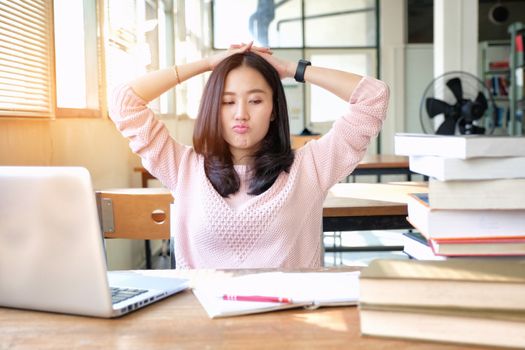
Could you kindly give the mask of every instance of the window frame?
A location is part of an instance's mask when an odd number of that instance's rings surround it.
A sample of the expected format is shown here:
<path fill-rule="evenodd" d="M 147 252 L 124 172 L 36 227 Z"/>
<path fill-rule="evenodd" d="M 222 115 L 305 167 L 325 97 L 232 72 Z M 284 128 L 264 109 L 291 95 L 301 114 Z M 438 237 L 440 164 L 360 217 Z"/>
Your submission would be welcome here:
<path fill-rule="evenodd" d="M 305 15 L 305 2 L 310 0 L 299 0 L 301 9 L 299 16 L 293 20 L 301 21 L 301 30 L 302 44 L 298 46 L 283 46 L 271 47 L 274 52 L 301 52 L 302 58 L 309 59 L 311 54 L 322 53 L 340 52 L 347 50 L 353 52 L 363 52 L 368 53 L 372 52 L 373 59 L 371 63 L 373 67 L 371 75 L 376 77 L 380 77 L 380 16 L 379 0 L 372 1 L 374 9 L 366 8 L 362 8 L 372 12 L 375 19 L 375 41 L 373 45 L 367 46 L 366 45 L 360 46 L 355 45 L 351 46 L 334 46 L 330 45 L 324 46 L 307 46 L 305 22 L 311 19 L 318 18 Z M 323 122 L 312 122 L 310 101 L 311 91 L 311 87 L 308 83 L 304 86 L 298 83 L 302 101 L 302 125 L 301 129 L 307 128 L 311 131 L 324 133 L 328 131 L 335 120 L 338 116 L 334 116 L 334 120 Z M 217 0 L 211 0 L 211 45 L 214 50 L 223 50 L 215 44 L 214 24 L 215 8 Z M 290 125 L 292 132 L 302 132 L 296 128 L 298 124 L 294 117 L 294 111 L 289 111 L 291 116 Z M 295 82 L 284 82 L 286 92 L 287 88 L 293 90 L 291 86 Z M 337 15 L 336 13 L 329 13 L 330 16 Z M 353 13 L 359 11 L 348 11 Z"/>
<path fill-rule="evenodd" d="M 91 71 L 86 71 L 86 90 L 87 94 L 94 93 L 89 89 L 96 89 L 98 108 L 70 108 L 58 106 L 56 84 L 57 84 L 55 76 L 55 117 L 67 119 L 72 118 L 85 118 L 90 119 L 105 118 L 108 116 L 107 111 L 106 87 L 105 52 L 104 47 L 105 43 L 104 30 L 105 19 L 104 12 L 105 0 L 83 0 L 84 6 L 85 34 L 84 46 L 86 50 L 86 67 Z M 92 17 L 85 11 L 90 11 L 96 15 Z M 52 54 L 56 55 L 55 49 Z M 95 52 L 95 54 L 88 54 L 91 52 Z M 55 28 L 53 19 L 53 29 Z M 90 5 L 95 7 L 89 7 Z M 95 67 L 90 69 L 89 67 Z"/>
<path fill-rule="evenodd" d="M 316 48 L 309 48 L 305 50 L 305 56 L 309 61 L 313 55 L 337 55 L 337 53 L 344 54 L 358 54 L 362 53 L 367 55 L 371 58 L 370 67 L 371 65 L 371 70 L 368 75 L 373 76 L 378 76 L 378 59 L 376 47 L 356 47 L 351 49 L 347 48 L 336 49 Z M 315 131 L 323 134 L 329 131 L 333 123 L 340 115 L 333 115 L 334 119 L 326 121 L 312 121 L 312 87 L 310 84 L 306 84 L 305 89 L 305 101 L 310 101 L 310 103 L 305 103 L 305 114 L 307 118 L 305 123 L 305 127 L 315 129 Z"/>
<path fill-rule="evenodd" d="M 38 87 L 50 97 L 45 99 L 44 111 L 35 112 L 31 110 L 27 111 L 19 108 L 6 108 L 0 110 L 0 119 L 7 119 L 11 118 L 47 120 L 60 119 L 99 119 L 108 117 L 108 86 L 106 58 L 106 33 L 108 22 L 107 8 L 108 0 L 83 0 L 84 20 L 84 45 L 86 53 L 86 93 L 88 101 L 88 108 L 59 107 L 58 100 L 56 62 L 55 29 L 55 20 L 54 16 L 55 0 L 42 0 L 41 4 L 47 11 L 40 21 L 46 23 L 46 32 L 39 28 L 37 32 L 46 44 L 45 58 L 40 59 L 46 63 L 46 75 L 45 82 Z M 156 5 L 158 20 L 164 20 L 164 26 L 168 27 L 175 20 L 173 11 L 175 0 L 144 0 L 145 3 Z M 173 61 L 175 46 L 173 39 L 173 33 L 166 31 L 166 37 L 159 37 L 157 45 L 166 45 L 164 49 L 156 48 L 158 56 L 162 54 L 166 56 L 162 58 L 161 63 L 171 65 Z M 176 109 L 175 97 L 173 92 L 164 103 L 168 106 L 167 115 L 175 115 Z M 28 13 L 30 13 L 30 4 L 21 3 L 29 8 Z M 5 8 L 18 5 L 7 4 Z M 164 10 L 164 16 L 157 11 Z M 23 35 L 21 39 L 27 39 Z M 93 107 L 89 107 L 90 103 Z"/>

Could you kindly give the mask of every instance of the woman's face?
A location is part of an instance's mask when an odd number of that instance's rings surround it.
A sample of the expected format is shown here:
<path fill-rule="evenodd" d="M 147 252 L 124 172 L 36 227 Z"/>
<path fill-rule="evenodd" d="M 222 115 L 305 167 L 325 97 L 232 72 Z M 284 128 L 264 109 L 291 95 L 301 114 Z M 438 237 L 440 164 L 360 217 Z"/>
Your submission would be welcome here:
<path fill-rule="evenodd" d="M 229 145 L 233 158 L 234 164 L 246 164 L 250 162 L 250 156 L 254 154 L 260 146 L 261 142 L 267 134 L 272 116 L 273 102 L 273 95 L 272 90 L 263 77 L 259 72 L 252 68 L 247 66 L 241 66 L 230 71 L 225 80 L 224 93 L 222 97 L 222 104 L 220 114 L 223 136 L 225 140 Z"/>

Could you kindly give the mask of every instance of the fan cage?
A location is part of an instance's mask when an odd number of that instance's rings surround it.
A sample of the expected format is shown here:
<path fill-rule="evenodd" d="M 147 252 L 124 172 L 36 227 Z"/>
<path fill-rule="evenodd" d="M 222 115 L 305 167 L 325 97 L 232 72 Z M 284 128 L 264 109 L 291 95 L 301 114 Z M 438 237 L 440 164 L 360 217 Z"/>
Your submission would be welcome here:
<path fill-rule="evenodd" d="M 459 78 L 461 81 L 463 92 L 463 99 L 475 101 L 479 92 L 483 94 L 487 101 L 487 108 L 482 117 L 472 122 L 473 125 L 485 128 L 485 134 L 492 134 L 498 125 L 497 116 L 497 108 L 492 94 L 486 85 L 476 76 L 470 73 L 463 71 L 449 71 L 437 77 L 430 82 L 424 91 L 423 96 L 420 102 L 420 121 L 423 131 L 428 134 L 435 134 L 439 126 L 444 120 L 444 114 L 439 114 L 431 118 L 426 109 L 426 102 L 427 98 L 435 98 L 443 101 L 453 106 L 457 101 L 455 96 L 446 84 L 450 79 Z M 460 134 L 457 126 L 455 134 Z M 458 122 L 463 118 L 465 117 L 461 117 Z"/>

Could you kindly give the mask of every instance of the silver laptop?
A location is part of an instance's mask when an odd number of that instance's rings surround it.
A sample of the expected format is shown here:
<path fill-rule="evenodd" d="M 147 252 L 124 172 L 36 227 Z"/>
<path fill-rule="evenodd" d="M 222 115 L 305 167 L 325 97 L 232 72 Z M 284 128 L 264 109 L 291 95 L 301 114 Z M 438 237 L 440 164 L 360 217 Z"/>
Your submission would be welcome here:
<path fill-rule="evenodd" d="M 109 318 L 119 316 L 188 288 L 188 281 L 184 279 L 145 276 L 138 272 L 107 272 L 103 240 L 99 224 L 95 197 L 89 172 L 82 167 L 7 167 L 0 167 L 0 306 Z"/>

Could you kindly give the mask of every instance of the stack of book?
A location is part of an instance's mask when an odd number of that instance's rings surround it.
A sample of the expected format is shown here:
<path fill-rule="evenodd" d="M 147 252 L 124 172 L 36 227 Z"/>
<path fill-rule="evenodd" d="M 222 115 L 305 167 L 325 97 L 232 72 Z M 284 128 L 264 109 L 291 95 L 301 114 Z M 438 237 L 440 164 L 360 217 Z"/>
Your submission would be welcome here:
<path fill-rule="evenodd" d="M 407 199 L 408 219 L 430 246 L 437 257 L 470 257 L 462 259 L 444 259 L 440 261 L 396 260 L 375 260 L 361 272 L 359 304 L 362 335 L 368 335 L 494 346 L 525 348 L 525 236 L 525 137 L 467 136 L 452 136 L 409 134 L 397 134 L 395 140 L 396 154 L 410 156 L 410 170 L 429 177 L 428 193 L 413 193 Z"/>
<path fill-rule="evenodd" d="M 482 345 L 487 346 L 499 346 L 525 349 L 525 260 L 503 259 L 473 259 L 451 259 L 440 261 L 394 260 L 375 260 L 361 272 L 359 306 L 361 334 L 365 335 Z"/>
<path fill-rule="evenodd" d="M 409 195 L 407 202 L 409 222 L 426 238 L 434 253 L 439 256 L 525 256 L 525 137 L 472 135 L 450 136 L 419 134 L 396 134 L 395 139 L 395 154 L 409 156 L 409 166 L 412 171 L 429 177 L 428 193 L 416 193 Z"/>

